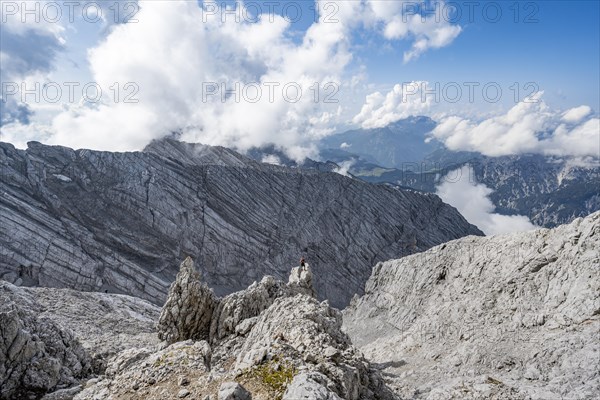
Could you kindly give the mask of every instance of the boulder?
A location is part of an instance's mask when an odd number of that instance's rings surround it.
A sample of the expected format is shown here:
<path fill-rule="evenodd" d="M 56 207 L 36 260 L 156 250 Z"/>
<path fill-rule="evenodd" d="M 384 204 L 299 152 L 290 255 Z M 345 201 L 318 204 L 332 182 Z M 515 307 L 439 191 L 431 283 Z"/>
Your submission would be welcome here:
<path fill-rule="evenodd" d="M 243 386 L 236 382 L 224 382 L 220 387 L 218 395 L 218 400 L 252 400 L 252 396 Z"/>
<path fill-rule="evenodd" d="M 53 320 L 39 315 L 42 310 L 42 306 L 23 290 L 6 282 L 0 281 L 0 399 L 29 398 L 38 398 L 49 392 L 74 386 L 91 372 L 90 357 L 71 331 L 57 325 Z"/>

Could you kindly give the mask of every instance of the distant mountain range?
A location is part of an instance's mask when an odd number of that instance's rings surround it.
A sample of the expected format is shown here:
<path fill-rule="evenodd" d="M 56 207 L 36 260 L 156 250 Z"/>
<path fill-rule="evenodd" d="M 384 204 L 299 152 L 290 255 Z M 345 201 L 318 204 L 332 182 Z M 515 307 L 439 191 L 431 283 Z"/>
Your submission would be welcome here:
<path fill-rule="evenodd" d="M 435 192 L 440 179 L 446 174 L 467 164 L 472 165 L 476 182 L 484 184 L 494 191 L 490 196 L 497 213 L 505 215 L 526 215 L 537 226 L 551 227 L 570 222 L 575 218 L 586 216 L 600 209 L 600 169 L 598 159 L 594 160 L 592 165 L 582 165 L 574 159 L 553 157 L 531 154 L 497 157 L 488 157 L 479 153 L 451 151 L 429 134 L 437 124 L 429 117 L 411 117 L 391 124 L 383 128 L 352 130 L 325 138 L 319 144 L 321 164 L 311 160 L 306 163 L 306 167 L 333 170 L 343 165 L 351 175 L 365 181 L 375 183 L 385 183 L 426 192 Z M 254 151 L 262 157 L 276 149 L 270 148 L 262 152 Z"/>
<path fill-rule="evenodd" d="M 328 159 L 328 155 L 332 156 L 332 161 L 342 160 L 344 154 L 358 156 L 364 162 L 376 164 L 382 167 L 403 169 L 407 163 L 420 162 L 431 153 L 444 147 L 441 143 L 435 139 L 425 140 L 427 136 L 436 126 L 436 122 L 427 117 L 412 117 L 392 123 L 382 128 L 352 130 L 324 138 L 319 145 L 324 160 Z"/>

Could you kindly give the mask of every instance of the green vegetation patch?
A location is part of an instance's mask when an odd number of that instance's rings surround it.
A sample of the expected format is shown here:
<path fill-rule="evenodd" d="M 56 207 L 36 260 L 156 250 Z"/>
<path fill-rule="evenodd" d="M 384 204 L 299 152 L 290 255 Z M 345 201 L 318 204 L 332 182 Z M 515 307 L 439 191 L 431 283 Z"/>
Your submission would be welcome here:
<path fill-rule="evenodd" d="M 298 370 L 289 362 L 274 359 L 259 365 L 252 368 L 244 374 L 249 378 L 256 380 L 268 390 L 274 400 L 281 400 L 288 386 L 292 381 Z"/>

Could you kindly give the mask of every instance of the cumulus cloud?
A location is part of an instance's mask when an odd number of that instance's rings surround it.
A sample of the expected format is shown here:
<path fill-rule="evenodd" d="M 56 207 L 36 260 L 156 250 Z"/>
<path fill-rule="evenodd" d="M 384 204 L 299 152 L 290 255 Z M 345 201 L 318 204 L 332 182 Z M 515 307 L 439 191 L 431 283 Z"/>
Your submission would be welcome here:
<path fill-rule="evenodd" d="M 576 107 L 566 111 L 562 116 L 562 120 L 569 123 L 578 123 L 582 121 L 585 117 L 589 115 L 592 111 L 590 107 L 586 105 L 581 105 L 583 106 Z"/>
<path fill-rule="evenodd" d="M 414 39 L 410 50 L 404 52 L 404 62 L 406 63 L 417 58 L 428 50 L 448 46 L 463 31 L 460 26 L 454 25 L 442 18 L 434 12 L 419 12 L 416 6 L 428 7 L 425 2 L 419 3 L 412 1 L 384 1 L 372 0 L 367 3 L 372 15 L 366 14 L 365 18 L 381 22 L 383 26 L 382 30 L 385 37 L 389 39 L 401 39 L 410 37 Z M 447 4 L 443 1 L 439 1 L 432 5 L 442 10 Z"/>
<path fill-rule="evenodd" d="M 327 103 L 322 100 L 341 85 L 347 67 L 353 59 L 351 40 L 353 30 L 361 26 L 377 29 L 388 24 L 393 15 L 374 11 L 379 1 L 349 2 L 336 0 L 335 24 L 323 20 L 332 14 L 326 11 L 304 33 L 299 42 L 291 32 L 290 22 L 277 15 L 259 16 L 258 22 L 222 18 L 221 3 L 205 1 L 199 6 L 197 2 L 181 1 L 140 1 L 135 23 L 114 25 L 100 44 L 88 51 L 90 67 L 94 79 L 102 88 L 105 95 L 94 107 L 75 105 L 55 117 L 50 128 L 54 132 L 49 142 L 76 147 L 89 147 L 107 150 L 127 150 L 138 149 L 151 140 L 178 131 L 183 140 L 230 146 L 242 150 L 271 143 L 283 148 L 296 160 L 310 155 L 314 148 L 310 143 L 332 132 L 341 115 L 340 105 Z M 436 26 L 428 22 L 420 26 L 410 26 L 405 35 L 381 33 L 390 39 L 434 37 Z M 138 103 L 124 103 L 124 95 L 139 87 L 134 97 Z M 111 97 L 115 83 L 121 90 L 118 102 Z M 331 6 L 332 1 L 316 1 L 319 9 Z M 22 127 L 4 126 L 4 136 L 10 136 L 10 131 Z M 320 86 L 319 101 L 315 101 L 315 82 Z M 127 83 L 133 83 L 129 91 L 123 89 Z M 245 7 L 240 1 L 235 7 Z"/>
<path fill-rule="evenodd" d="M 432 133 L 437 138 L 444 142 L 449 149 L 454 150 L 476 151 L 489 156 L 498 156 L 531 153 L 560 156 L 589 156 L 600 157 L 600 121 L 598 117 L 589 116 L 591 109 L 586 106 L 574 108 L 563 113 L 550 109 L 542 99 L 543 91 L 513 106 L 507 113 L 477 122 L 457 116 L 450 116 L 442 119 Z"/>
<path fill-rule="evenodd" d="M 537 227 L 531 223 L 528 217 L 519 215 L 507 216 L 494 213 L 495 207 L 488 196 L 494 191 L 483 184 L 479 184 L 475 182 L 473 170 L 470 166 L 464 166 L 461 168 L 450 172 L 442 179 L 440 184 L 436 188 L 436 194 L 440 196 L 443 201 L 453 206 L 471 223 L 477 226 L 487 235 L 492 235 L 531 230 Z"/>
<path fill-rule="evenodd" d="M 428 89 L 428 82 L 422 81 L 413 81 L 409 83 L 396 84 L 392 90 L 385 95 L 380 92 L 376 92 L 368 95 L 360 113 L 353 118 L 353 122 L 366 129 L 383 127 L 389 124 L 410 116 L 427 114 L 432 106 L 432 96 L 423 96 L 423 92 Z"/>

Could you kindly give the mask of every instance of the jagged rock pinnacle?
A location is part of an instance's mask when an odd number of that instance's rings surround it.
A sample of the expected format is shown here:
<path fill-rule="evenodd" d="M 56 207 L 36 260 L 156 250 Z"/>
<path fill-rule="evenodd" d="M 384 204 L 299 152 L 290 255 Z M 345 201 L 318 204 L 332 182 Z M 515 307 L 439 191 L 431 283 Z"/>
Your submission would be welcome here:
<path fill-rule="evenodd" d="M 212 290 L 201 282 L 201 274 L 195 269 L 192 257 L 187 257 L 181 264 L 175 282 L 171 285 L 166 303 L 162 310 L 157 327 L 159 338 L 169 343 L 190 339 L 199 340 L 208 339 L 210 323 L 215 305 L 215 299 Z"/>
<path fill-rule="evenodd" d="M 292 287 L 296 287 L 306 294 L 310 295 L 312 297 L 317 297 L 313 285 L 313 274 L 310 267 L 307 263 L 304 267 L 299 266 L 293 268 L 290 274 L 288 282 L 288 286 Z"/>
<path fill-rule="evenodd" d="M 191 259 L 187 258 L 181 265 L 176 281 L 172 285 L 158 325 L 160 337 L 169 343 L 155 348 L 141 348 L 124 351 L 107 366 L 105 379 L 87 387 L 77 396 L 76 400 L 91 400 L 108 395 L 112 398 L 121 398 L 135 392 L 131 399 L 163 400 L 166 393 L 178 393 L 179 398 L 238 400 L 270 400 L 276 398 L 288 400 L 315 399 L 304 395 L 317 392 L 322 399 L 373 400 L 395 400 L 393 393 L 387 387 L 378 371 L 371 366 L 342 330 L 342 314 L 325 301 L 320 302 L 314 297 L 313 276 L 309 266 L 293 268 L 287 284 L 268 275 L 248 288 L 219 299 L 202 283 Z M 175 387 L 180 392 L 172 391 L 172 382 L 188 382 Z"/>
<path fill-rule="evenodd" d="M 284 297 L 289 297 L 300 294 L 316 297 L 313 285 L 313 275 L 309 266 L 292 268 L 287 285 L 271 276 L 266 276 L 259 282 L 255 282 L 246 289 L 232 294 L 221 299 L 215 297 L 211 289 L 201 282 L 200 273 L 195 269 L 193 260 L 189 257 L 181 263 L 179 272 L 175 281 L 170 288 L 167 300 L 162 310 L 157 327 L 159 338 L 169 343 L 191 339 L 214 342 L 234 333 L 247 332 L 252 326 L 248 320 L 259 315 L 262 311 L 270 307 L 277 298 Z M 241 326 L 243 321 L 245 325 Z"/>

